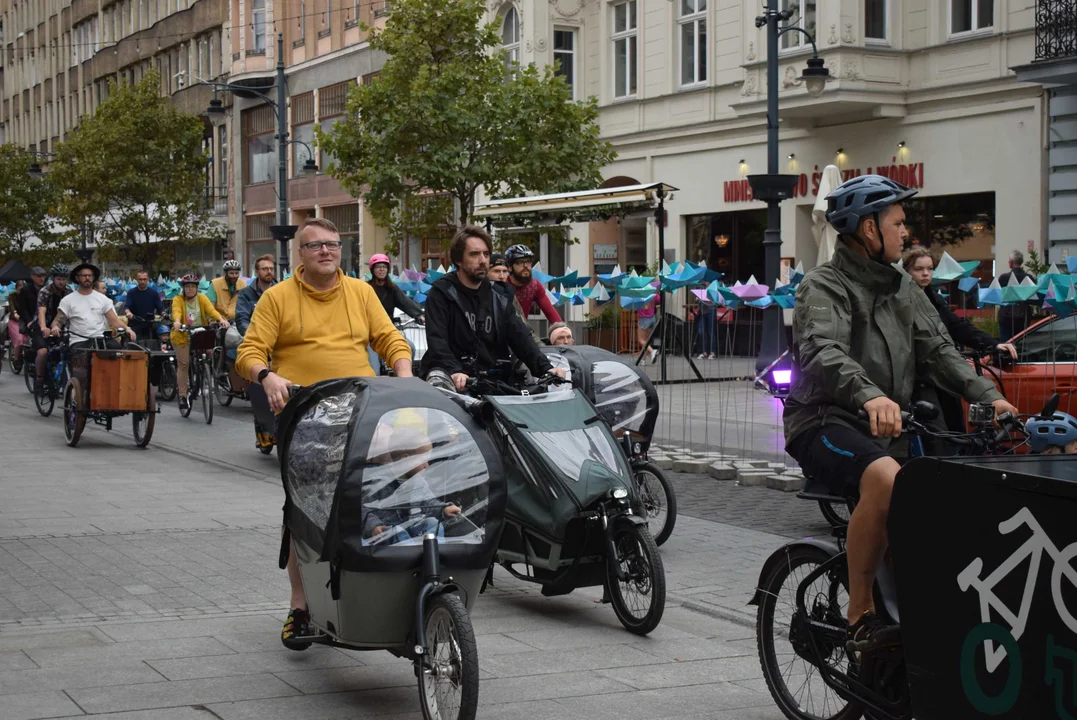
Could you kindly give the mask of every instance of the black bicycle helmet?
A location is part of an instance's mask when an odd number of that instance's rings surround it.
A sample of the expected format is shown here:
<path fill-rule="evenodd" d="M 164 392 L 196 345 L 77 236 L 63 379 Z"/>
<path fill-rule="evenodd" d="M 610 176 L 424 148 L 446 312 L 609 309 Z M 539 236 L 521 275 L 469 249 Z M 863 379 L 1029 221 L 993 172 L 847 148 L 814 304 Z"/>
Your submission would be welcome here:
<path fill-rule="evenodd" d="M 58 276 L 67 277 L 69 273 L 68 265 L 60 263 L 56 263 L 58 264 L 53 265 L 50 271 L 50 276 Z"/>
<path fill-rule="evenodd" d="M 854 237 L 861 221 L 865 218 L 874 216 L 891 205 L 902 202 L 916 195 L 917 191 L 906 187 L 888 178 L 878 175 L 864 175 L 845 181 L 826 197 L 828 207 L 826 218 L 839 234 Z"/>
<path fill-rule="evenodd" d="M 521 260 L 529 259 L 533 259 L 535 256 L 534 252 L 527 246 L 522 244 L 518 244 L 508 248 L 505 254 L 505 259 L 511 264 Z"/>

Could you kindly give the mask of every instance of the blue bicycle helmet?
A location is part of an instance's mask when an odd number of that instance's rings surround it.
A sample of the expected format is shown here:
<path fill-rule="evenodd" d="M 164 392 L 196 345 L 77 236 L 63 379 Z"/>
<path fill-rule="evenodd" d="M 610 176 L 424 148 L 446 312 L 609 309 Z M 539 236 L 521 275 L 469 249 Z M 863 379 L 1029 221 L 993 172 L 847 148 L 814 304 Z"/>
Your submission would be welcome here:
<path fill-rule="evenodd" d="M 839 234 L 852 238 L 864 245 L 863 240 L 858 237 L 856 233 L 860 223 L 865 218 L 874 217 L 878 225 L 878 214 L 891 205 L 902 202 L 915 196 L 918 192 L 880 175 L 864 175 L 849 180 L 843 183 L 826 197 L 828 207 L 826 218 Z M 881 258 L 874 258 L 877 262 L 883 262 Z"/>
<path fill-rule="evenodd" d="M 1029 434 L 1029 444 L 1032 451 L 1040 454 L 1049 446 L 1057 446 L 1064 449 L 1069 443 L 1077 439 L 1077 419 L 1067 413 L 1056 412 L 1049 418 L 1033 417 L 1027 421 L 1025 427 Z"/>

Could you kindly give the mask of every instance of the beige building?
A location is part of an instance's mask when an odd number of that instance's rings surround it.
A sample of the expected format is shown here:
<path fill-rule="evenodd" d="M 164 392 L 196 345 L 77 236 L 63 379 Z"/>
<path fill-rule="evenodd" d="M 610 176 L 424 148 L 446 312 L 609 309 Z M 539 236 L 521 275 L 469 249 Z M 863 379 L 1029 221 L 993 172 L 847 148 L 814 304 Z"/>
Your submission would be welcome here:
<path fill-rule="evenodd" d="M 1035 59 L 1036 2 L 1028 0 L 782 0 L 797 12 L 792 21 L 812 33 L 832 78 L 820 98 L 811 98 L 798 78 L 813 50 L 798 32 L 784 35 L 779 49 L 781 172 L 800 176 L 796 197 L 782 204 L 783 257 L 811 268 L 818 258 L 810 217 L 823 167 L 835 163 L 845 176 L 878 171 L 921 189 L 910 230 L 920 241 L 956 240 L 948 248 L 963 259 L 979 259 L 988 278 L 1011 250 L 1046 246 L 1047 97 L 1041 86 L 1019 82 L 1012 68 Z M 667 207 L 665 238 L 668 259 L 704 260 L 732 280 L 763 279 L 764 204 L 751 199 L 745 175 L 766 172 L 766 36 L 754 23 L 764 4 L 756 0 L 490 0 L 489 13 L 501 26 L 506 58 L 524 63 L 560 63 L 577 95 L 599 98 L 602 134 L 613 143 L 620 157 L 603 172 L 609 185 L 663 182 L 678 188 Z M 567 249 L 543 242 L 543 261 L 549 267 L 569 265 L 586 275 L 657 259 L 657 224 L 652 218 L 577 225 L 573 234 L 583 242 Z"/>
<path fill-rule="evenodd" d="M 236 29 L 231 34 L 230 82 L 265 91 L 274 99 L 278 33 L 283 34 L 289 137 L 295 141 L 288 147 L 288 199 L 290 224 L 301 225 L 307 217 L 327 217 L 336 223 L 346 241 L 342 263 L 346 269 L 358 267 L 376 251 L 378 233 L 369 219 L 364 224 L 362 203 L 343 190 L 337 181 L 324 172 L 332 158 L 313 147 L 315 125 L 327 131 L 343 116 L 347 91 L 357 83 L 371 80 L 384 61 L 370 49 L 359 23 L 375 26 L 384 22 L 386 2 L 377 0 L 230 0 L 228 25 Z M 260 99 L 236 96 L 229 123 L 232 137 L 229 182 L 235 189 L 233 223 L 239 249 L 237 256 L 248 270 L 259 255 L 278 251 L 268 229 L 276 223 L 278 165 L 275 110 Z M 313 150 L 319 173 L 306 178 L 300 170 Z M 291 245 L 293 268 L 296 262 L 294 241 Z"/>
<path fill-rule="evenodd" d="M 227 42 L 227 0 L 0 0 L 0 96 L 3 104 L 0 119 L 0 142 L 16 144 L 41 155 L 42 164 L 84 115 L 91 115 L 108 96 L 110 80 L 137 82 L 153 66 L 161 73 L 161 91 L 183 110 L 201 115 L 213 93 L 197 81 L 219 79 L 228 72 L 224 46 Z M 206 202 L 218 221 L 227 220 L 228 191 L 216 180 L 226 160 L 216 155 L 207 170 Z M 180 249 L 177 261 L 202 267 L 209 273 L 222 262 L 224 237 L 222 242 L 207 246 Z M 206 146 L 211 148 L 214 138 L 207 123 Z"/>

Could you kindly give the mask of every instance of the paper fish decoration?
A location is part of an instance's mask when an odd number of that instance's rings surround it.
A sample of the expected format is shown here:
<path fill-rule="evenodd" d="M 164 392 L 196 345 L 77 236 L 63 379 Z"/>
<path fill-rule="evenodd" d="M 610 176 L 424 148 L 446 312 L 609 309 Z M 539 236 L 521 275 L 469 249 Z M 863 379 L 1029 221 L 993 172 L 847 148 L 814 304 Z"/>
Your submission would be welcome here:
<path fill-rule="evenodd" d="M 443 265 L 439 265 L 437 270 L 430 269 L 427 273 L 427 280 L 432 283 L 455 269 L 452 265 L 447 271 Z"/>
<path fill-rule="evenodd" d="M 663 275 L 661 286 L 663 290 L 670 291 L 674 291 L 681 288 L 702 283 L 706 273 L 706 268 L 691 268 L 685 267 L 680 269 L 676 272 L 668 275 Z"/>
<path fill-rule="evenodd" d="M 795 304 L 795 295 L 790 294 L 788 295 L 772 296 L 777 304 L 784 309 L 792 309 Z"/>
<path fill-rule="evenodd" d="M 1038 293 L 1038 289 L 1036 285 L 1028 275 L 1025 280 L 1019 283 L 1016 280 L 1016 275 L 1011 274 L 1010 281 L 1006 287 L 1002 288 L 1001 296 L 1003 303 L 1010 303 L 1025 302 L 1029 300 Z"/>
<path fill-rule="evenodd" d="M 932 285 L 939 285 L 943 284 L 966 277 L 978 267 L 978 262 L 971 263 L 972 267 L 968 268 L 954 260 L 948 253 L 944 251 L 934 272 L 932 280 Z"/>
<path fill-rule="evenodd" d="M 775 301 L 773 297 L 769 295 L 763 295 L 765 296 L 745 302 L 745 305 L 760 309 L 764 309 L 775 303 Z"/>
<path fill-rule="evenodd" d="M 987 288 L 979 288 L 978 301 L 980 306 L 989 305 L 1002 305 L 1002 291 L 997 276 Z"/>
<path fill-rule="evenodd" d="M 791 285 L 797 285 L 803 279 L 804 275 L 803 263 L 799 262 L 790 275 L 790 279 L 789 281 Z"/>

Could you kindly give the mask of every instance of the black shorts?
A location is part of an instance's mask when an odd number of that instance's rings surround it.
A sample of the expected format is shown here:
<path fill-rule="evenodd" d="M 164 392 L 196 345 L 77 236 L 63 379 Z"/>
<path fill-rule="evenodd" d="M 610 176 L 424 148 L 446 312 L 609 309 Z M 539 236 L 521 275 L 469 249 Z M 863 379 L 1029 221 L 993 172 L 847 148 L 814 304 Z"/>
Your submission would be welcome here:
<path fill-rule="evenodd" d="M 805 488 L 807 492 L 825 493 L 845 497 L 858 497 L 860 480 L 868 466 L 880 458 L 890 456 L 869 437 L 844 425 L 831 424 L 804 432 L 793 440 L 787 447 L 787 451 L 799 464 L 805 476 Z"/>

